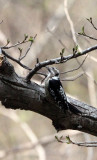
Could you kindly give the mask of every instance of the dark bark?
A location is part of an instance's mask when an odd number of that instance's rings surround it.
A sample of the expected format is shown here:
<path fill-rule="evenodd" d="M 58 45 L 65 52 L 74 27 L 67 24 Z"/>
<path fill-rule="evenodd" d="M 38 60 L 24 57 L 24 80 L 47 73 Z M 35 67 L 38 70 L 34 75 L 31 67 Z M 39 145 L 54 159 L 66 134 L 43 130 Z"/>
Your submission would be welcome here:
<path fill-rule="evenodd" d="M 71 129 L 78 130 L 97 136 L 97 109 L 84 103 L 74 99 L 68 97 L 68 101 L 82 112 L 82 115 L 76 115 L 68 111 L 67 110 L 65 114 L 62 110 L 61 112 L 58 107 L 52 102 L 46 99 L 45 90 L 44 88 L 33 82 L 29 82 L 29 84 L 23 77 L 19 77 L 15 72 L 13 67 L 8 61 L 5 57 L 4 57 L 2 65 L 0 67 L 0 100 L 2 103 L 6 108 L 17 109 L 30 110 L 38 113 L 52 120 L 54 125 L 56 129 L 61 130 Z"/>

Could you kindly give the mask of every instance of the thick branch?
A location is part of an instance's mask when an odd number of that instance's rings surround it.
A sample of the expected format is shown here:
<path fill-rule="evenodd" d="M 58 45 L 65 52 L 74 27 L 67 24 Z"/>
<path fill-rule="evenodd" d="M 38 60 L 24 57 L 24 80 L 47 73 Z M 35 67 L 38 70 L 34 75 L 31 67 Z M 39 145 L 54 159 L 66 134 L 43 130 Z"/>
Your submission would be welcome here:
<path fill-rule="evenodd" d="M 13 66 L 4 58 L 2 65 L 0 68 L 0 100 L 2 103 L 6 108 L 19 109 L 30 110 L 38 113 L 46 117 L 47 117 L 53 121 L 53 125 L 57 128 L 55 129 L 62 130 L 70 129 L 79 130 L 97 136 L 97 109 L 93 108 L 93 107 L 76 100 L 68 97 L 68 101 L 73 105 L 85 114 L 79 115 L 75 115 L 71 113 L 68 111 L 65 113 L 62 111 L 54 104 L 48 100 L 46 99 L 45 92 L 44 88 L 33 82 L 31 82 L 27 83 L 24 78 L 19 77 L 15 72 Z"/>

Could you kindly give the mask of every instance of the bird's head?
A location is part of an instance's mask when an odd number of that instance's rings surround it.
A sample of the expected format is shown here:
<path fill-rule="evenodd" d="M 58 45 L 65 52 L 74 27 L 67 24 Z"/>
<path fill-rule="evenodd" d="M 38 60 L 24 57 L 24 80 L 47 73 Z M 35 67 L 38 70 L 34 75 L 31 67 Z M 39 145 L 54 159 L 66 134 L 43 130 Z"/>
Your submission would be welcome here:
<path fill-rule="evenodd" d="M 58 70 L 54 67 L 49 67 L 47 68 L 49 72 L 49 77 L 51 78 L 55 77 L 59 77 L 59 70 Z"/>

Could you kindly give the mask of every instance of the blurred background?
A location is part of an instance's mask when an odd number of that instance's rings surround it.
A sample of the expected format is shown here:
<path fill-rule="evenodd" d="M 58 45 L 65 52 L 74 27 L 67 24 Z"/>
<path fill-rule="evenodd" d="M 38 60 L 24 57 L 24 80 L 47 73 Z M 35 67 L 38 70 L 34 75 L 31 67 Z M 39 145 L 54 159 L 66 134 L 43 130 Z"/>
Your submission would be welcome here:
<path fill-rule="evenodd" d="M 18 42 L 23 40 L 24 34 L 28 34 L 30 36 L 34 36 L 37 34 L 35 41 L 31 49 L 26 57 L 22 62 L 29 67 L 33 68 L 36 63 L 37 57 L 41 61 L 48 59 L 59 57 L 62 49 L 65 48 L 65 52 L 64 55 L 72 54 L 72 50 L 75 45 L 76 40 L 80 47 L 80 51 L 97 44 L 97 42 L 88 38 L 82 36 L 78 36 L 77 32 L 81 32 L 82 27 L 85 26 L 85 31 L 89 36 L 97 37 L 97 32 L 92 26 L 86 19 L 92 17 L 94 23 L 97 27 L 97 0 L 93 1 L 94 0 L 71 0 L 67 1 L 61 0 L 19 0 L 0 0 L 0 21 L 4 20 L 0 25 L 0 44 L 1 46 L 5 45 L 8 38 L 10 41 L 10 45 Z M 6 109 L 1 104 L 0 109 L 0 159 L 13 160 L 19 160 L 23 157 L 23 160 L 72 160 L 93 160 L 97 158 L 96 148 L 90 148 L 80 147 L 69 144 L 63 143 L 65 144 L 58 143 L 55 138 L 55 135 L 59 136 L 63 135 L 64 137 L 69 135 L 71 139 L 77 142 L 82 141 L 97 141 L 97 138 L 81 132 L 75 131 L 63 131 L 57 134 L 50 120 L 36 113 L 29 111 L 23 111 L 17 110 L 15 111 Z M 96 92 L 97 68 L 96 70 L 97 62 L 97 55 L 96 51 L 91 52 L 82 67 L 77 71 L 66 74 L 61 75 L 61 79 L 70 78 L 74 77 L 80 74 L 84 75 L 74 81 L 62 81 L 64 89 L 68 95 L 87 103 L 97 108 L 97 96 Z M 56 65 L 60 72 L 70 70 L 79 66 L 79 61 L 81 64 L 85 57 L 84 56 L 77 59 L 71 60 L 64 64 Z M 17 73 L 21 76 L 26 76 L 27 71 L 19 66 L 15 63 L 11 62 L 14 66 Z M 17 59 L 19 56 L 19 51 L 17 47 L 5 51 Z M 33 80 L 37 83 L 40 83 L 42 77 L 38 76 L 34 76 Z M 20 46 L 23 48 L 23 53 L 27 51 L 28 44 L 24 44 Z M 75 34 L 72 37 L 72 28 Z M 65 7 L 67 2 L 67 8 Z"/>

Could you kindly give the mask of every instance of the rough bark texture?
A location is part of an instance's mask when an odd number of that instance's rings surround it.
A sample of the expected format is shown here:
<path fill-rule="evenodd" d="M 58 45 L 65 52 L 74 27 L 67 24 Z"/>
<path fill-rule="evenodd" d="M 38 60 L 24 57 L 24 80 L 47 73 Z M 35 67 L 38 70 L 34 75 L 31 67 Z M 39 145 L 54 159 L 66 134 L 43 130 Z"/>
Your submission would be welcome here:
<path fill-rule="evenodd" d="M 56 129 L 61 130 L 71 129 L 78 130 L 97 136 L 97 109 L 84 103 L 74 99 L 68 97 L 68 101 L 82 112 L 82 115 L 75 115 L 71 113 L 68 111 L 65 113 L 64 114 L 62 110 L 61 112 L 57 106 L 56 108 L 56 105 L 50 101 L 46 99 L 45 90 L 44 88 L 33 82 L 29 82 L 29 83 L 23 78 L 18 76 L 15 72 L 13 67 L 4 56 L 2 65 L 0 67 L 0 100 L 5 107 L 8 108 L 15 109 L 19 109 L 30 110 L 38 113 L 46 117 L 47 117 L 53 121 L 53 125 L 54 125 Z"/>

